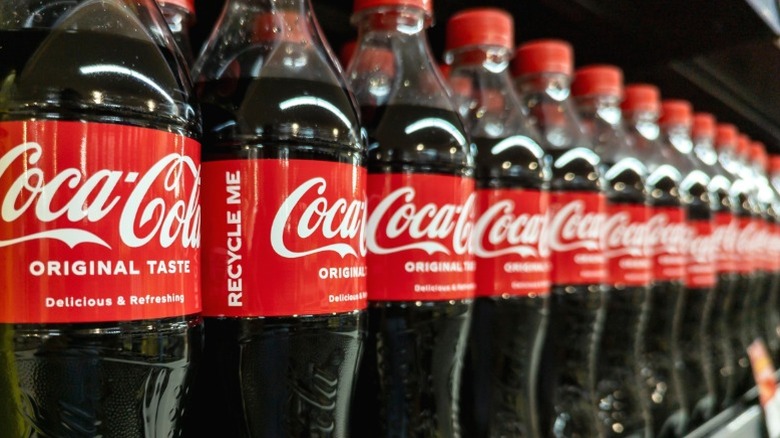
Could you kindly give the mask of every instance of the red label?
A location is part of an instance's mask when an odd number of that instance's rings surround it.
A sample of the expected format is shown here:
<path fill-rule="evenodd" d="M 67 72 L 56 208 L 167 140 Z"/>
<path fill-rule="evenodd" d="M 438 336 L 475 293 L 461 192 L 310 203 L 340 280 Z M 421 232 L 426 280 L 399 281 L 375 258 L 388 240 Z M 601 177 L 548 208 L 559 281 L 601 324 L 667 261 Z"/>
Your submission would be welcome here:
<path fill-rule="evenodd" d="M 713 223 L 709 220 L 693 220 L 688 223 L 690 232 L 688 241 L 686 257 L 687 259 L 687 265 L 686 286 L 690 288 L 705 288 L 714 286 L 716 283 L 716 253 L 717 249 L 713 236 Z"/>
<path fill-rule="evenodd" d="M 651 216 L 648 222 L 648 244 L 653 260 L 653 278 L 657 281 L 684 280 L 686 276 L 686 243 L 689 236 L 689 230 L 685 223 L 685 214 L 683 209 L 678 207 L 656 207 L 651 209 Z"/>
<path fill-rule="evenodd" d="M 603 194 L 592 192 L 551 192 L 549 235 L 548 235 L 552 266 L 551 279 L 553 284 L 562 285 L 599 284 L 607 280 L 607 261 L 601 245 L 602 228 L 605 221 L 606 203 Z"/>
<path fill-rule="evenodd" d="M 475 263 L 470 245 L 475 213 L 474 179 L 460 177 L 426 174 L 373 174 L 368 176 L 368 193 L 369 219 L 367 225 L 367 236 L 369 275 L 369 301 L 432 301 L 472 298 L 475 293 Z"/>
<path fill-rule="evenodd" d="M 366 210 L 365 193 L 366 169 L 349 164 L 308 160 L 264 159 L 243 159 L 205 162 L 203 166 L 204 180 L 204 207 L 208 213 L 204 219 L 204 316 L 240 317 L 310 315 L 353 311 L 366 308 L 366 267 L 364 239 Z"/>
<path fill-rule="evenodd" d="M 758 233 L 758 223 L 749 217 L 739 217 L 737 220 L 739 227 L 739 236 L 737 240 L 736 249 L 738 261 L 737 262 L 737 272 L 744 273 L 749 273 L 756 269 L 755 251 L 756 237 Z"/>
<path fill-rule="evenodd" d="M 772 256 L 772 271 L 780 271 L 780 224 L 775 223 L 772 227 L 773 232 L 771 242 L 771 247 L 770 251 Z"/>
<path fill-rule="evenodd" d="M 474 250 L 476 258 L 476 295 L 481 296 L 548 294 L 550 289 L 550 268 L 549 251 L 543 238 L 547 225 L 546 213 L 549 206 L 549 194 L 541 191 L 516 189 L 508 190 L 490 190 L 486 189 L 477 191 L 478 217 L 474 229 Z"/>
<path fill-rule="evenodd" d="M 648 230 L 649 208 L 643 205 L 617 204 L 609 204 L 607 208 L 608 215 L 603 232 L 603 245 L 609 266 L 608 284 L 617 285 L 639 286 L 646 285 L 652 281 L 652 265 L 648 250 Z"/>
<path fill-rule="evenodd" d="M 0 256 L 4 272 L 0 289 L 0 323 L 74 323 L 150 319 L 194 314 L 200 312 L 200 146 L 195 140 L 167 132 L 135 127 L 101 123 L 46 121 L 0 122 L 0 201 L 2 205 L 0 228 Z"/>
<path fill-rule="evenodd" d="M 737 255 L 736 248 L 739 235 L 739 224 L 737 219 L 729 212 L 718 212 L 715 217 L 715 225 L 713 233 L 713 238 L 716 251 L 716 267 L 718 272 L 735 272 L 737 269 Z"/>
<path fill-rule="evenodd" d="M 759 256 L 760 254 L 762 268 L 766 271 L 772 271 L 774 266 L 773 254 L 771 246 L 772 242 L 772 232 L 773 224 L 765 220 L 761 221 L 761 229 L 760 238 L 758 244 Z"/>

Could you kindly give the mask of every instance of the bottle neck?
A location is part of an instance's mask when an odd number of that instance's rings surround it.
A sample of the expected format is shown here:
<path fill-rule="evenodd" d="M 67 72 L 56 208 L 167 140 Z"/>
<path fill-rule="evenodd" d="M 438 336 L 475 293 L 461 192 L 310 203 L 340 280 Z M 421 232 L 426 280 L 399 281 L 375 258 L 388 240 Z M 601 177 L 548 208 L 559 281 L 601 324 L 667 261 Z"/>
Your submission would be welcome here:
<path fill-rule="evenodd" d="M 676 149 L 679 153 L 687 155 L 693 151 L 693 144 L 690 135 L 690 126 L 686 124 L 670 123 L 671 124 L 666 124 L 661 127 L 666 141 L 670 145 Z"/>
<path fill-rule="evenodd" d="M 693 138 L 694 152 L 698 159 L 709 166 L 713 166 L 717 164 L 718 158 L 714 148 L 714 138 L 710 135 L 698 135 Z"/>
<path fill-rule="evenodd" d="M 451 64 L 453 69 L 460 68 L 473 68 L 481 70 L 487 75 L 492 74 L 508 77 L 507 69 L 511 59 L 511 52 L 508 48 L 499 46 L 487 46 L 469 46 L 449 51 L 446 55 L 447 62 Z"/>
<path fill-rule="evenodd" d="M 619 96 L 607 95 L 590 95 L 586 96 L 579 96 L 575 100 L 580 118 L 587 124 L 592 124 L 596 129 L 601 127 L 615 130 L 620 130 L 622 121 L 622 112 L 619 105 L 620 101 Z"/>
<path fill-rule="evenodd" d="M 519 92 L 523 105 L 528 108 L 529 114 L 545 140 L 545 146 L 556 150 L 567 149 L 574 147 L 584 147 L 593 149 L 569 98 L 570 94 L 570 77 L 561 73 L 540 73 L 523 75 L 516 78 L 516 86 Z"/>
<path fill-rule="evenodd" d="M 627 111 L 624 115 L 628 129 L 636 134 L 649 141 L 655 141 L 659 139 L 660 133 L 660 128 L 658 124 L 659 115 L 657 111 L 639 110 L 634 111 Z"/>
<path fill-rule="evenodd" d="M 433 107 L 455 112 L 454 106 L 450 98 L 451 94 L 434 62 L 425 31 L 430 23 L 430 17 L 423 9 L 412 7 L 379 7 L 356 13 L 353 17 L 353 22 L 358 28 L 358 44 L 355 55 L 347 74 L 358 101 L 361 105 L 378 106 L 386 105 L 392 98 L 393 104 L 400 104 Z M 359 67 L 367 64 L 363 58 L 370 52 L 375 52 L 385 51 L 391 55 L 387 62 L 392 63 L 392 67 L 385 70 L 393 72 L 387 77 L 389 84 L 379 95 L 371 84 L 374 79 Z"/>

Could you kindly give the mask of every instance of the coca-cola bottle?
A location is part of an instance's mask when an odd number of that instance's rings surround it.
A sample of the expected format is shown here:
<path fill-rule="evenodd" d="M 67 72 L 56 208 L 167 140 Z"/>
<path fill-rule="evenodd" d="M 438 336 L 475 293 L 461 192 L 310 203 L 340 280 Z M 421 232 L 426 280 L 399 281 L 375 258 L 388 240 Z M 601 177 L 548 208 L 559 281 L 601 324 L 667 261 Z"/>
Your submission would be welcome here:
<path fill-rule="evenodd" d="M 682 361 L 680 365 L 687 396 L 688 408 L 691 414 L 691 428 L 695 428 L 713 415 L 715 410 L 715 393 L 706 383 L 715 377 L 707 376 L 714 372 L 712 364 L 708 361 L 711 344 L 704 332 L 705 314 L 707 301 L 716 283 L 715 249 L 712 236 L 714 223 L 713 212 L 714 195 L 710 191 L 710 179 L 699 163 L 693 159 L 693 144 L 691 140 L 692 110 L 690 103 L 680 100 L 663 100 L 661 107 L 661 115 L 659 122 L 661 129 L 661 139 L 669 164 L 680 172 L 682 179 L 679 187 L 682 203 L 685 209 L 688 231 L 685 244 L 686 266 L 685 286 L 682 297 L 678 302 L 678 311 L 675 322 L 679 327 L 679 345 Z"/>
<path fill-rule="evenodd" d="M 735 203 L 738 227 L 738 236 L 736 240 L 737 274 L 736 286 L 732 299 L 727 299 L 724 304 L 725 318 L 729 327 L 729 338 L 731 345 L 731 351 L 734 357 L 732 373 L 733 395 L 734 399 L 739 397 L 752 386 L 752 374 L 747 352 L 750 336 L 747 329 L 749 322 L 745 314 L 749 289 L 756 287 L 752 249 L 753 237 L 755 230 L 753 218 L 756 203 L 752 181 L 745 171 L 745 163 L 743 159 L 743 152 L 747 153 L 748 141 L 731 125 L 727 125 L 728 130 L 734 130 L 734 139 L 718 143 L 719 160 L 732 177 L 732 195 L 735 199 Z M 724 401 L 724 407 L 730 401 L 728 395 Z"/>
<path fill-rule="evenodd" d="M 191 66 L 194 60 L 193 50 L 190 38 L 190 29 L 195 23 L 195 0 L 156 0 L 178 47 L 185 60 L 187 66 Z"/>
<path fill-rule="evenodd" d="M 0 290 L 0 435 L 10 438 L 40 436 L 103 436 L 108 437 L 181 436 L 181 423 L 193 368 L 201 355 L 202 341 L 200 282 L 200 179 L 199 113 L 192 97 L 190 81 L 178 59 L 167 27 L 153 0 L 58 1 L 9 0 L 0 3 L 0 156 L 0 191 L 3 201 L 0 253 L 4 273 Z"/>
<path fill-rule="evenodd" d="M 660 108 L 660 93 L 656 86 L 645 84 L 633 84 L 625 87 L 622 107 L 627 133 L 639 150 L 648 151 L 646 162 L 649 174 L 646 180 L 650 207 L 650 218 L 648 222 L 648 244 L 653 266 L 653 281 L 649 293 L 645 330 L 645 351 L 643 357 L 642 379 L 646 385 L 653 427 L 653 434 L 658 437 L 682 436 L 686 431 L 689 417 L 685 390 L 677 365 L 680 361 L 679 339 L 679 328 L 675 321 L 678 310 L 678 302 L 681 298 L 685 276 L 685 260 L 684 247 L 687 231 L 684 220 L 685 214 L 680 195 L 681 173 L 669 164 L 660 141 L 660 129 L 658 123 Z"/>
<path fill-rule="evenodd" d="M 204 202 L 210 213 L 204 217 L 204 314 L 206 322 L 206 356 L 198 384 L 192 436 L 278 437 L 283 436 L 346 436 L 356 368 L 365 331 L 366 275 L 364 232 L 366 213 L 366 161 L 356 105 L 320 31 L 308 0 L 228 0 L 214 31 L 193 68 L 204 117 Z"/>
<path fill-rule="evenodd" d="M 599 159 L 582 128 L 569 98 L 573 59 L 572 47 L 563 41 L 551 40 L 538 40 L 519 46 L 513 65 L 513 72 L 522 101 L 540 132 L 542 144 L 552 168 L 548 236 L 552 267 L 549 323 L 542 355 L 539 395 L 541 432 L 554 436 L 594 436 L 599 433 L 593 389 L 597 354 L 598 337 L 603 323 L 604 290 L 602 285 L 606 279 L 607 265 L 601 246 L 601 234 L 606 210 Z"/>
<path fill-rule="evenodd" d="M 767 304 L 770 314 L 767 341 L 775 363 L 780 363 L 780 219 L 776 219 L 771 229 L 769 248 L 769 255 L 772 261 L 772 270 L 774 279 L 772 288 L 770 292 L 770 298 Z M 768 160 L 767 171 L 767 175 L 770 185 L 775 195 L 775 201 L 773 205 L 773 209 L 778 217 L 780 214 L 780 156 L 770 156 Z"/>
<path fill-rule="evenodd" d="M 367 230 L 368 260 L 369 334 L 358 378 L 357 394 L 353 412 L 353 435 L 360 437 L 395 436 L 459 436 L 458 397 L 462 364 L 475 285 L 474 280 L 475 261 L 470 249 L 475 203 L 472 147 L 431 55 L 425 31 L 432 21 L 432 4 L 426 0 L 356 0 L 353 21 L 358 28 L 358 47 L 348 70 L 348 78 L 357 98 L 369 140 L 368 169 L 368 213 Z M 378 52 L 390 52 L 394 64 L 387 88 L 377 89 L 370 69 L 363 68 L 365 57 Z"/>
<path fill-rule="evenodd" d="M 771 291 L 774 286 L 773 263 L 772 254 L 770 250 L 771 234 L 772 228 L 777 220 L 777 213 L 774 207 L 776 203 L 775 196 L 767 177 L 765 170 L 768 162 L 768 157 L 763 142 L 752 142 L 750 146 L 750 159 L 749 164 L 756 189 L 756 198 L 760 214 L 760 227 L 755 240 L 754 250 L 757 255 L 756 260 L 759 279 L 758 287 L 753 291 L 751 320 L 755 326 L 755 335 L 766 342 L 769 332 L 768 328 L 770 317 L 769 306 Z"/>
<path fill-rule="evenodd" d="M 692 132 L 694 157 L 710 178 L 710 192 L 714 198 L 713 247 L 715 251 L 717 278 L 716 285 L 707 299 L 702 317 L 704 350 L 706 357 L 704 363 L 713 368 L 704 375 L 709 391 L 716 395 L 715 408 L 722 406 L 725 400 L 733 397 L 728 386 L 733 358 L 728 340 L 730 328 L 725 318 L 724 307 L 727 299 L 734 294 L 737 278 L 736 240 L 738 236 L 738 225 L 736 199 L 732 197 L 732 180 L 728 173 L 721 165 L 714 147 L 717 135 L 719 140 L 727 143 L 730 141 L 728 129 L 716 132 L 715 117 L 707 113 L 698 113 L 693 115 Z"/>
<path fill-rule="evenodd" d="M 606 436 L 646 436 L 651 430 L 646 388 L 640 379 L 641 359 L 644 353 L 644 335 L 647 316 L 643 314 L 646 307 L 652 267 L 647 248 L 647 224 L 649 217 L 646 186 L 648 151 L 640 148 L 623 130 L 620 103 L 623 93 L 623 73 L 618 67 L 597 65 L 584 67 L 576 71 L 572 88 L 583 125 L 593 142 L 595 151 L 600 157 L 607 201 L 607 217 L 602 234 L 602 244 L 608 264 L 606 313 L 598 350 L 599 354 L 596 369 L 595 397 L 598 401 L 598 419 Z"/>
<path fill-rule="evenodd" d="M 526 437 L 539 436 L 536 407 L 536 379 L 546 321 L 545 308 L 550 288 L 550 270 L 549 253 L 543 239 L 549 202 L 548 185 L 549 172 L 535 131 L 524 114 L 507 70 L 513 52 L 514 30 L 511 15 L 499 9 L 481 8 L 459 12 L 449 20 L 446 33 L 447 58 L 451 62 L 450 83 L 474 83 L 470 96 L 459 88 L 455 94 L 474 104 L 469 109 L 467 123 L 476 150 L 477 212 L 473 238 L 476 261 L 476 294 L 462 382 L 461 399 L 461 422 L 464 436 L 477 437 L 500 436 Z"/>

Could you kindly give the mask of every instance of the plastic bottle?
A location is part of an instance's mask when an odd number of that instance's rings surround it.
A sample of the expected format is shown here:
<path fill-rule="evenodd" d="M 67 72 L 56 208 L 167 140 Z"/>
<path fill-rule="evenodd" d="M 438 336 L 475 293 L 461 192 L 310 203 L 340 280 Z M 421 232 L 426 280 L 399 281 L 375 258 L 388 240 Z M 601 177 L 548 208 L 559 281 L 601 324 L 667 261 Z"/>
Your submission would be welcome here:
<path fill-rule="evenodd" d="M 477 437 L 507 436 L 524 437 L 539 436 L 536 406 L 536 385 L 541 346 L 546 327 L 546 308 L 550 287 L 550 263 L 544 235 L 547 220 L 549 173 L 536 131 L 524 115 L 507 70 L 514 48 L 514 33 L 512 17 L 502 9 L 476 8 L 458 12 L 447 22 L 447 57 L 452 66 L 449 79 L 452 84 L 466 83 L 473 84 L 470 95 L 465 95 L 466 88 L 458 88 L 458 95 L 473 103 L 466 114 L 472 140 L 476 146 L 477 212 L 474 234 L 477 288 L 461 391 L 461 415 L 464 436 Z"/>
<path fill-rule="evenodd" d="M 308 0 L 229 0 L 193 71 L 204 115 L 204 204 L 210 213 L 204 216 L 204 315 L 206 319 L 206 356 L 196 389 L 198 402 L 188 434 L 195 436 L 277 437 L 282 436 L 345 436 L 359 353 L 365 333 L 366 269 L 364 235 L 366 211 L 366 153 L 355 103 L 316 22 Z"/>
<path fill-rule="evenodd" d="M 513 65 L 513 72 L 521 98 L 541 136 L 542 146 L 551 164 L 550 223 L 548 235 L 552 266 L 549 326 L 543 351 L 540 379 L 540 422 L 542 433 L 554 436 L 595 436 L 600 432 L 596 420 L 594 389 L 599 339 L 603 326 L 605 299 L 603 284 L 607 274 L 607 265 L 600 242 L 606 207 L 599 157 L 593 152 L 592 145 L 583 131 L 569 98 L 573 59 L 572 47 L 565 42 L 554 40 L 538 40 L 519 46 Z"/>
<path fill-rule="evenodd" d="M 576 71 L 572 89 L 582 121 L 601 160 L 601 169 L 604 176 L 607 201 L 607 218 L 602 238 L 609 269 L 607 284 L 608 298 L 603 333 L 598 347 L 599 359 L 596 369 L 596 397 L 598 401 L 598 419 L 606 436 L 644 436 L 651 433 L 651 425 L 646 388 L 640 377 L 644 349 L 647 318 L 646 311 L 652 264 L 648 252 L 648 221 L 650 212 L 646 187 L 648 151 L 639 147 L 623 130 L 620 104 L 623 94 L 623 73 L 618 67 L 597 65 L 580 68 Z"/>
<path fill-rule="evenodd" d="M 653 281 L 649 294 L 642 377 L 647 387 L 654 436 L 661 437 L 682 436 L 687 429 L 690 414 L 687 408 L 687 396 L 677 364 L 681 361 L 679 346 L 679 324 L 675 324 L 679 301 L 682 295 L 685 272 L 684 242 L 687 234 L 680 191 L 682 176 L 679 170 L 669 165 L 668 159 L 663 153 L 658 122 L 660 110 L 660 92 L 656 86 L 645 84 L 634 84 L 625 86 L 625 94 L 622 106 L 627 133 L 639 149 L 650 151 L 646 162 L 648 167 L 647 188 L 650 198 L 649 243 L 653 266 Z"/>
<path fill-rule="evenodd" d="M 358 47 L 348 72 L 349 81 L 359 103 L 363 122 L 369 137 L 368 215 L 367 230 L 368 258 L 369 336 L 358 379 L 357 399 L 354 405 L 352 435 L 357 437 L 398 436 L 458 436 L 460 432 L 458 417 L 458 396 L 462 364 L 474 291 L 474 255 L 469 251 L 474 218 L 475 200 L 474 162 L 471 145 L 431 54 L 425 33 L 432 19 L 432 3 L 422 0 L 357 0 L 352 21 L 358 28 Z M 376 72 L 361 67 L 364 58 L 378 51 L 392 54 L 395 69 L 388 77 L 390 87 L 376 88 Z"/>
<path fill-rule="evenodd" d="M 680 325 L 679 347 L 682 354 L 681 370 L 688 397 L 688 408 L 691 413 L 691 430 L 714 415 L 715 409 L 715 395 L 712 388 L 706 384 L 715 378 L 710 375 L 715 372 L 712 365 L 708 360 L 712 346 L 703 324 L 708 320 L 706 304 L 716 283 L 715 249 L 712 236 L 714 223 L 713 206 L 715 197 L 711 191 L 710 178 L 699 164 L 692 158 L 693 146 L 690 135 L 692 120 L 692 110 L 689 102 L 678 100 L 663 100 L 661 107 L 661 116 L 659 120 L 662 144 L 669 163 L 682 174 L 680 189 L 682 203 L 685 209 L 688 232 L 685 245 L 686 265 L 685 287 L 682 298 L 678 303 L 678 311 L 675 324 Z"/>
<path fill-rule="evenodd" d="M 157 2 L 177 45 L 185 60 L 187 66 L 191 66 L 194 61 L 194 55 L 190 37 L 190 29 L 195 23 L 195 5 L 194 0 L 157 0 Z"/>
<path fill-rule="evenodd" d="M 3 160 L 0 188 L 5 204 L 0 249 L 3 269 L 0 308 L 0 433 L 3 437 L 58 436 L 180 436 L 192 371 L 199 359 L 202 346 L 200 282 L 200 178 L 199 115 L 191 93 L 191 83 L 178 62 L 170 33 L 152 0 L 47 2 L 15 0 L 0 2 L 0 75 L 4 84 L 0 93 L 0 154 Z"/>
<path fill-rule="evenodd" d="M 737 199 L 732 196 L 732 180 L 729 174 L 720 164 L 714 147 L 717 135 L 720 141 L 727 143 L 731 140 L 729 133 L 716 130 L 715 116 L 705 113 L 697 113 L 693 115 L 692 136 L 694 144 L 694 156 L 710 178 L 710 192 L 714 197 L 714 219 L 713 234 L 716 262 L 717 282 L 705 305 L 703 324 L 703 335 L 705 363 L 712 368 L 704 376 L 710 392 L 716 395 L 715 406 L 718 411 L 727 397 L 727 381 L 724 377 L 729 376 L 733 355 L 728 339 L 730 329 L 725 317 L 724 307 L 727 299 L 734 294 L 737 281 L 737 268 L 736 247 L 738 234 Z"/>
<path fill-rule="evenodd" d="M 776 220 L 772 227 L 770 241 L 769 249 L 774 279 L 773 287 L 770 292 L 770 298 L 767 304 L 770 314 L 767 338 L 767 342 L 772 353 L 774 363 L 780 363 L 780 221 Z M 776 212 L 780 212 L 780 157 L 776 156 L 769 156 L 766 172 L 771 187 L 775 195 L 775 203 L 773 208 Z"/>

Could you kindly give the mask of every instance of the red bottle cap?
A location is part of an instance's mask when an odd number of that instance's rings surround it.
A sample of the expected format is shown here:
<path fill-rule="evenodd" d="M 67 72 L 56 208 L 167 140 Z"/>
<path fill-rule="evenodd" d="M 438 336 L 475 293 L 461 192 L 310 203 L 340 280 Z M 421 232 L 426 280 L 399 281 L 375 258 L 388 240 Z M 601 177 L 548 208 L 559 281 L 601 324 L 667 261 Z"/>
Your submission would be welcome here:
<path fill-rule="evenodd" d="M 761 142 L 751 142 L 749 151 L 751 160 L 758 163 L 762 168 L 766 168 L 768 159 L 766 154 L 765 145 Z"/>
<path fill-rule="evenodd" d="M 263 13 L 258 15 L 255 22 L 254 36 L 257 42 L 269 42 L 273 41 L 294 42 L 305 42 L 308 38 L 308 25 L 299 21 L 307 19 L 301 16 L 297 11 L 276 11 L 272 13 Z"/>
<path fill-rule="evenodd" d="M 594 65 L 581 68 L 576 71 L 572 85 L 572 94 L 575 96 L 598 95 L 604 95 L 615 96 L 621 99 L 623 92 L 623 74 L 621 69 L 615 66 L 607 65 Z"/>
<path fill-rule="evenodd" d="M 776 173 L 780 172 L 780 155 L 772 155 L 770 156 L 769 157 L 769 169 L 771 173 Z"/>
<path fill-rule="evenodd" d="M 573 50 L 571 45 L 565 41 L 557 40 L 537 40 L 522 45 L 517 49 L 512 67 L 513 75 L 520 76 L 525 74 L 544 73 L 562 73 L 571 76 L 573 63 Z"/>
<path fill-rule="evenodd" d="M 648 84 L 632 84 L 625 87 L 624 92 L 624 99 L 621 105 L 622 110 L 628 112 L 637 111 L 658 112 L 660 109 L 660 91 L 656 86 Z"/>
<path fill-rule="evenodd" d="M 357 47 L 357 43 L 354 39 L 345 43 L 341 48 L 339 55 L 339 60 L 346 71 L 354 56 Z"/>
<path fill-rule="evenodd" d="M 162 6 L 166 4 L 176 5 L 184 9 L 194 16 L 195 14 L 195 4 L 194 0 L 157 0 L 158 4 Z"/>
<path fill-rule="evenodd" d="M 743 134 L 739 134 L 737 144 L 737 154 L 745 158 L 745 159 L 749 159 L 750 147 L 750 141 L 749 137 Z"/>
<path fill-rule="evenodd" d="M 458 12 L 448 20 L 446 32 L 446 51 L 473 45 L 487 45 L 504 47 L 511 50 L 514 46 L 514 28 L 512 16 L 503 10 L 495 8 L 474 8 Z"/>
<path fill-rule="evenodd" d="M 423 10 L 429 14 L 433 14 L 433 4 L 432 0 L 355 0 L 353 8 L 354 12 L 358 12 L 369 9 L 381 7 L 415 7 Z"/>
<path fill-rule="evenodd" d="M 696 113 L 693 115 L 692 130 L 692 137 L 707 137 L 714 138 L 716 134 L 716 121 L 714 115 L 707 113 Z"/>
<path fill-rule="evenodd" d="M 662 100 L 661 107 L 661 113 L 659 119 L 659 124 L 675 124 L 690 125 L 692 121 L 692 107 L 689 101 L 672 99 Z"/>
<path fill-rule="evenodd" d="M 737 140 L 737 130 L 735 126 L 731 124 L 718 124 L 716 131 L 716 148 L 721 148 L 725 146 L 736 146 Z"/>

